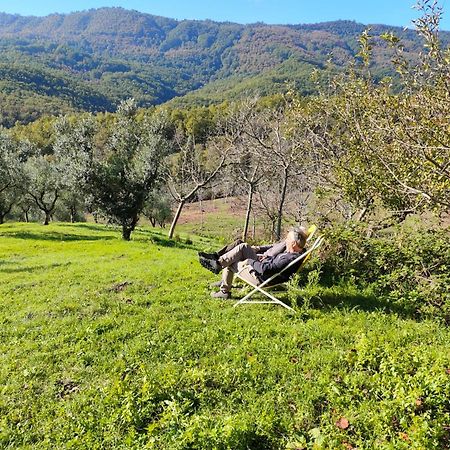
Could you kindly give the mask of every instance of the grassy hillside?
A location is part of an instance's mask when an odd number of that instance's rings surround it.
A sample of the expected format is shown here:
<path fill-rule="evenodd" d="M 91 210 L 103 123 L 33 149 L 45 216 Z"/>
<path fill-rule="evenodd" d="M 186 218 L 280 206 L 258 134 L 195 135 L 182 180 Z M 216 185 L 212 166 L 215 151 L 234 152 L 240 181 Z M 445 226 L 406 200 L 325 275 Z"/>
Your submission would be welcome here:
<path fill-rule="evenodd" d="M 378 300 L 344 287 L 323 288 L 315 308 L 308 308 L 290 294 L 286 298 L 298 302 L 298 313 L 292 316 L 280 307 L 248 305 L 234 309 L 231 302 L 210 300 L 207 286 L 215 277 L 196 262 L 196 249 L 215 245 L 208 241 L 196 239 L 193 245 L 168 242 L 160 233 L 142 227 L 131 242 L 123 242 L 118 231 L 99 225 L 85 224 L 67 225 L 5 224 L 0 229 L 0 447 L 15 449 L 93 448 L 220 449 L 332 449 L 442 449 L 449 448 L 450 399 L 450 330 L 433 322 L 418 322 L 389 312 Z"/>
<path fill-rule="evenodd" d="M 217 242 L 229 242 L 242 237 L 245 213 L 245 199 L 238 197 L 230 197 L 230 198 L 210 200 L 199 202 L 195 202 L 185 205 L 176 228 L 176 233 L 180 233 L 189 239 L 193 236 L 202 236 L 211 238 Z M 261 238 L 265 233 L 261 229 L 262 225 L 260 220 L 258 220 L 258 226 L 257 235 Z M 251 229 L 248 237 L 252 237 Z"/>

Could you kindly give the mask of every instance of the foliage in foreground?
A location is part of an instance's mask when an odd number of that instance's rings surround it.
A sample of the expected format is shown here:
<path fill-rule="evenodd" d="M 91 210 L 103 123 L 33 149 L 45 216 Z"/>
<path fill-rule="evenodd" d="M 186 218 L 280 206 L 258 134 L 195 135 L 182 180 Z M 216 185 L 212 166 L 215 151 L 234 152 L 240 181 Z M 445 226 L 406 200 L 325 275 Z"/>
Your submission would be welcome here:
<path fill-rule="evenodd" d="M 342 287 L 322 288 L 324 294 L 334 289 L 336 302 L 333 307 L 323 295 L 322 307 L 292 316 L 281 309 L 257 305 L 233 309 L 230 303 L 210 300 L 206 287 L 213 278 L 198 265 L 193 247 L 167 240 L 156 232 L 138 229 L 132 242 L 121 241 L 119 232 L 95 224 L 52 224 L 45 228 L 29 224 L 7 224 L 0 230 L 0 448 L 34 448 L 275 449 L 372 449 L 449 448 L 450 338 L 449 329 L 434 321 L 419 322 L 381 310 L 375 299 Z M 196 241 L 202 248 L 209 243 Z"/>

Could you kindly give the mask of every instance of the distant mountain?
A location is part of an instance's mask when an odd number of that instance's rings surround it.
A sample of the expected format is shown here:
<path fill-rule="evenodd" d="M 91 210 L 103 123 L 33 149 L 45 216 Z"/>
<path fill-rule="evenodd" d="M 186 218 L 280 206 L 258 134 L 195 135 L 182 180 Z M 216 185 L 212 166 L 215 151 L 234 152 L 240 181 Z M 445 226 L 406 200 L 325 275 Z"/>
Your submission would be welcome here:
<path fill-rule="evenodd" d="M 134 97 L 143 107 L 163 103 L 176 97 L 179 104 L 220 102 L 226 98 L 236 98 L 248 92 L 258 92 L 264 95 L 279 92 L 286 88 L 286 81 L 295 82 L 300 91 L 307 96 L 315 91 L 310 79 L 312 69 L 323 68 L 331 54 L 336 67 L 342 67 L 354 58 L 358 50 L 357 39 L 366 26 L 350 21 L 341 21 L 308 25 L 280 25 L 220 23 L 209 21 L 174 20 L 119 8 L 102 8 L 65 15 L 55 14 L 45 17 L 27 17 L 0 13 L 0 123 L 11 127 L 16 121 L 28 122 L 43 114 L 54 114 L 72 111 L 113 111 L 122 98 Z M 420 50 L 420 42 L 414 32 L 376 24 L 372 29 L 374 36 L 386 31 L 393 31 L 403 37 L 406 49 L 414 55 Z M 374 73 L 380 76 L 389 72 L 390 51 L 382 45 L 374 51 Z M 450 33 L 443 33 L 445 39 L 448 43 Z"/>

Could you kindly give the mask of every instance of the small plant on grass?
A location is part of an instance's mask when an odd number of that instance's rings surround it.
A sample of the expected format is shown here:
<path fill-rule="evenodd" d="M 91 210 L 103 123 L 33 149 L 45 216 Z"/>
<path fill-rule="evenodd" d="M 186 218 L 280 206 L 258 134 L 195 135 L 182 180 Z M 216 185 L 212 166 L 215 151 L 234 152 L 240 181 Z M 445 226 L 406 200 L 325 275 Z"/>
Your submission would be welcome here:
<path fill-rule="evenodd" d="M 319 298 L 320 292 L 320 288 L 319 284 L 321 272 L 320 265 L 316 264 L 316 267 L 307 271 L 305 270 L 298 273 L 288 282 L 288 297 L 291 304 L 299 312 L 302 317 L 308 317 L 314 299 Z"/>

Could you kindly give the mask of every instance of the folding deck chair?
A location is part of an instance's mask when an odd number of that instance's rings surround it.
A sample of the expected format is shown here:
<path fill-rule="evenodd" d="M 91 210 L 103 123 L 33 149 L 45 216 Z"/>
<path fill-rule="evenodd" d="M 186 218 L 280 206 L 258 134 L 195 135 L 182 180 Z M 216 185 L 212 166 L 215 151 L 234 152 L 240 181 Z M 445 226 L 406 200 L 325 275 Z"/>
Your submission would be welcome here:
<path fill-rule="evenodd" d="M 286 282 L 270 284 L 272 281 L 289 268 L 303 260 L 297 271 L 301 269 L 306 260 L 309 258 L 313 251 L 317 249 L 322 243 L 324 238 L 320 235 L 307 251 L 303 253 L 297 258 L 280 271 L 263 282 L 258 286 L 241 277 L 240 272 L 234 273 L 237 277 L 254 288 L 251 292 L 234 304 L 234 307 L 244 303 L 263 304 L 278 304 L 295 313 L 295 310 L 278 299 L 269 293 L 266 289 L 285 284 Z M 271 300 L 249 300 L 257 291 L 268 297 Z M 316 230 L 316 226 L 313 226 L 308 229 L 308 237 L 307 242 L 311 240 Z"/>

